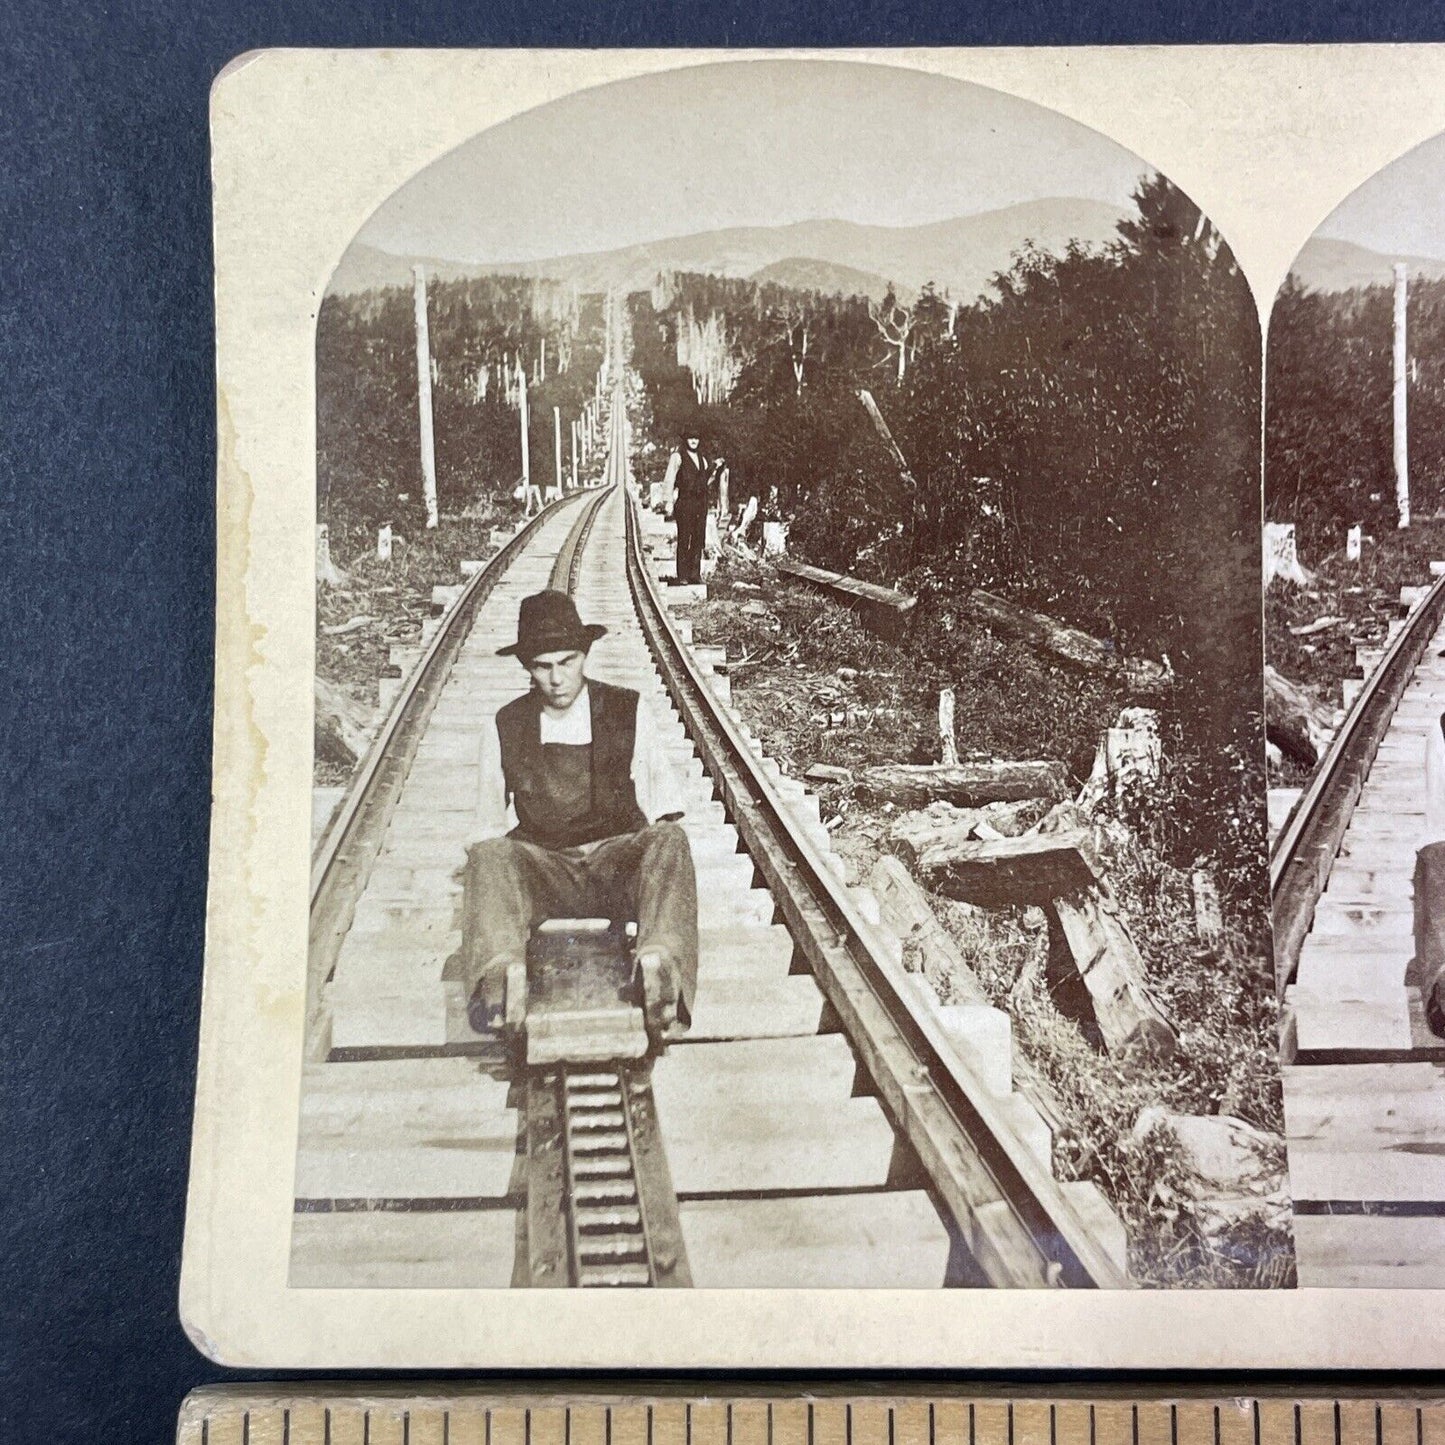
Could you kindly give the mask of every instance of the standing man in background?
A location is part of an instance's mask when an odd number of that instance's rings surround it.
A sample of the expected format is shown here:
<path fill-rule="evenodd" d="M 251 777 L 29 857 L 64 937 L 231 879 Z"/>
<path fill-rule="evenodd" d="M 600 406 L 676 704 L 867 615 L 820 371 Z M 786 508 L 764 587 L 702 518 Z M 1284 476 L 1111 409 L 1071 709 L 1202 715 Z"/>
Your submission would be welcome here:
<path fill-rule="evenodd" d="M 704 547 L 709 497 L 709 471 L 707 462 L 700 452 L 700 437 L 690 433 L 683 439 L 683 445 L 671 454 L 664 483 L 665 512 L 677 522 L 676 579 L 679 584 L 701 584 L 701 566 Z"/>

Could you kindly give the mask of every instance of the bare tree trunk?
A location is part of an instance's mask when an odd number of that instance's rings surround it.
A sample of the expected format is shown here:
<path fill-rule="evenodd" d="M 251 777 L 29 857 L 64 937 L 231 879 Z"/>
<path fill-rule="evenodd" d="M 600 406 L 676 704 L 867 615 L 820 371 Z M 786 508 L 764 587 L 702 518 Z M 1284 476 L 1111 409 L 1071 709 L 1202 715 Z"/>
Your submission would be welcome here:
<path fill-rule="evenodd" d="M 1408 402 L 1407 397 L 1407 267 L 1401 263 L 1394 265 L 1393 408 L 1393 446 L 1398 522 L 1400 529 L 1410 526 L 1410 500 L 1407 425 Z"/>
<path fill-rule="evenodd" d="M 417 265 L 413 267 L 421 463 L 427 528 L 435 529 L 439 522 L 434 447 L 432 405 L 432 376 L 429 343 L 426 282 L 424 266 Z"/>

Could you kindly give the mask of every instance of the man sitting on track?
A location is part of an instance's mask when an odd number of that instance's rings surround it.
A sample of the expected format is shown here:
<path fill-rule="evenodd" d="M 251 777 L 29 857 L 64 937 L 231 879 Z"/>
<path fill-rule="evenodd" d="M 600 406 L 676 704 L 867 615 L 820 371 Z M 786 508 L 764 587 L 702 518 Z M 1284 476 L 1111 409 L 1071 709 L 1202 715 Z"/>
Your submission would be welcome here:
<path fill-rule="evenodd" d="M 678 820 L 685 808 L 678 782 L 656 734 L 648 708 L 636 691 L 599 682 L 584 673 L 588 652 L 606 628 L 581 622 L 572 599 L 559 591 L 545 591 L 522 599 L 517 642 L 498 651 L 518 658 L 531 677 L 531 691 L 503 706 L 482 733 L 480 789 L 465 871 L 462 965 L 473 1028 L 493 1030 L 502 1020 L 507 967 L 524 961 L 532 928 L 553 917 L 604 917 L 637 921 L 636 949 L 648 1016 L 660 1031 L 689 1024 L 697 973 L 698 941 L 696 882 L 689 841 Z"/>

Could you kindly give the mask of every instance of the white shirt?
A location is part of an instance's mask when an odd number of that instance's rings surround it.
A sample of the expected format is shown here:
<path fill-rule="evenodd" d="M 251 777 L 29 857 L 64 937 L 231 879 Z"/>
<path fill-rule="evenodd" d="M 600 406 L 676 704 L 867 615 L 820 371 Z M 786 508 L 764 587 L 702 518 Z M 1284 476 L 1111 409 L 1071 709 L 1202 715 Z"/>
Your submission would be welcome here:
<path fill-rule="evenodd" d="M 646 698 L 638 697 L 631 775 L 638 805 L 650 824 L 685 812 L 686 806 L 679 781 L 663 749 Z M 502 836 L 518 825 L 514 806 L 507 800 L 499 734 L 493 717 L 481 730 L 479 787 L 476 810 L 466 843 Z M 589 690 L 584 686 L 576 701 L 565 713 L 555 714 L 544 707 L 540 713 L 540 740 L 542 744 L 591 745 L 592 727 Z"/>
<path fill-rule="evenodd" d="M 662 494 L 666 511 L 670 513 L 673 509 L 675 501 L 677 480 L 682 467 L 685 454 L 691 457 L 696 463 L 701 474 L 706 478 L 709 473 L 708 463 L 700 451 L 687 453 L 685 448 L 678 448 L 671 453 L 663 481 Z"/>

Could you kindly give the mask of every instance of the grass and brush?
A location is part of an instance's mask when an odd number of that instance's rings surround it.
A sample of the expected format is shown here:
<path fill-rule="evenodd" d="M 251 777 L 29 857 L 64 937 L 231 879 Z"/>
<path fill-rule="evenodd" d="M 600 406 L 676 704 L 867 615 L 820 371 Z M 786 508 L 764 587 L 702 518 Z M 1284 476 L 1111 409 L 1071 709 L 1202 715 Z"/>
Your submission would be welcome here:
<path fill-rule="evenodd" d="M 1170 820 L 1189 805 L 1189 771 L 1167 766 L 1148 794 L 1128 798 L 1101 830 L 1102 861 L 1124 921 L 1143 955 L 1151 989 L 1178 1029 L 1180 1046 L 1174 1060 L 1117 1060 L 1093 1046 L 1078 1023 L 1056 1008 L 1045 981 L 1046 923 L 1039 909 L 982 910 L 935 895 L 931 900 L 989 998 L 1012 1016 L 1017 1044 L 1049 1087 L 1062 1114 L 1053 1144 L 1058 1177 L 1096 1181 L 1126 1224 L 1135 1282 L 1156 1287 L 1277 1287 L 1294 1282 L 1289 1226 L 1250 1215 L 1223 1227 L 1207 1226 L 1191 1208 L 1187 1166 L 1169 1130 L 1135 1131 L 1141 1113 L 1152 1105 L 1183 1114 L 1231 1114 L 1275 1137 L 1282 1136 L 1276 1015 L 1265 946 L 1262 837 L 1244 871 L 1255 880 L 1253 896 L 1225 896 L 1223 932 L 1206 945 L 1196 936 L 1190 858 L 1180 858 Z M 695 642 L 727 647 L 734 702 L 774 756 L 795 776 L 817 761 L 855 770 L 878 763 L 938 761 L 937 700 L 940 686 L 955 687 L 960 756 L 1064 759 L 1076 780 L 1087 774 L 1101 730 L 1112 723 L 1125 700 L 1113 684 L 1073 673 L 961 622 L 944 632 L 926 625 L 902 648 L 871 635 L 847 610 L 818 593 L 783 583 L 766 565 L 729 558 L 711 580 L 709 599 L 693 611 Z M 854 879 L 865 879 L 885 840 L 893 809 L 861 804 L 846 783 L 819 785 L 823 814 Z M 951 996 L 949 979 L 932 979 L 946 1003 Z M 1270 1164 L 1283 1169 L 1283 1138 Z"/>
<path fill-rule="evenodd" d="M 391 644 L 416 644 L 430 607 L 433 586 L 461 583 L 460 562 L 492 556 L 491 529 L 511 520 L 517 508 L 511 505 L 505 515 L 478 508 L 480 515 L 444 516 L 438 529 L 417 528 L 413 534 L 394 536 L 390 560 L 378 558 L 376 532 L 367 524 L 330 523 L 330 557 L 346 579 L 338 586 L 317 586 L 316 675 L 340 687 L 366 710 L 377 707 L 378 682 L 388 668 Z M 344 785 L 352 770 L 318 755 L 313 778 L 316 786 Z"/>
<path fill-rule="evenodd" d="M 1265 595 L 1265 643 L 1268 662 L 1289 680 L 1309 686 L 1327 705 L 1340 705 L 1342 680 L 1356 676 L 1355 641 L 1379 645 L 1385 639 L 1389 621 L 1399 616 L 1400 587 L 1430 583 L 1430 561 L 1445 559 L 1445 521 L 1432 518 L 1415 522 L 1408 530 L 1384 529 L 1364 542 L 1359 562 L 1349 562 L 1343 546 L 1315 554 L 1303 547 L 1300 559 L 1311 579 L 1304 587 L 1276 579 Z M 1298 786 L 1307 781 L 1306 771 L 1286 760 L 1273 766 L 1272 783 Z M 1340 620 L 1308 634 L 1302 630 L 1329 617 Z"/>

